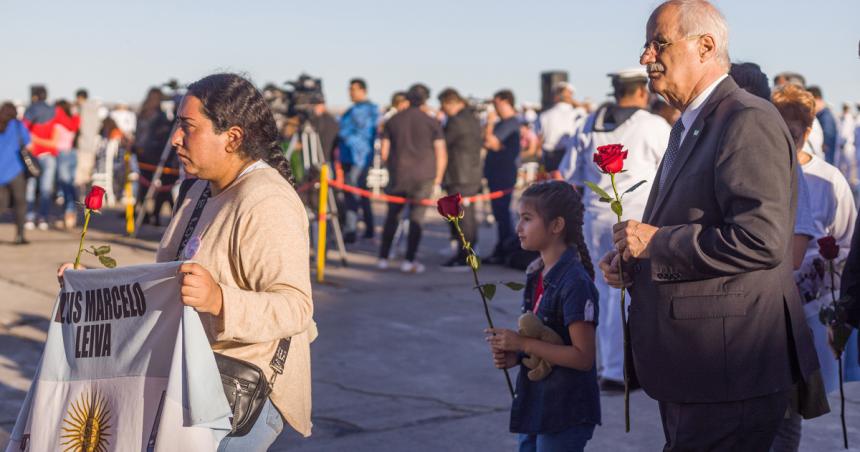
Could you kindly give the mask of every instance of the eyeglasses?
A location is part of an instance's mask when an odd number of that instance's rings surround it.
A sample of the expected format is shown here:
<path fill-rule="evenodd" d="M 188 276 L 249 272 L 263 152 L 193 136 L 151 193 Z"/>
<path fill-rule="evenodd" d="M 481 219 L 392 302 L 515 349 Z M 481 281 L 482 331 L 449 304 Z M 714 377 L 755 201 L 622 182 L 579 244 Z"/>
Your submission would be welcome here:
<path fill-rule="evenodd" d="M 652 51 L 657 55 L 661 54 L 667 47 L 678 42 L 701 38 L 706 34 L 699 34 L 697 35 L 692 35 L 673 41 L 664 41 L 652 40 L 648 42 L 643 46 L 643 50 L 640 56 L 644 56 L 647 52 Z"/>

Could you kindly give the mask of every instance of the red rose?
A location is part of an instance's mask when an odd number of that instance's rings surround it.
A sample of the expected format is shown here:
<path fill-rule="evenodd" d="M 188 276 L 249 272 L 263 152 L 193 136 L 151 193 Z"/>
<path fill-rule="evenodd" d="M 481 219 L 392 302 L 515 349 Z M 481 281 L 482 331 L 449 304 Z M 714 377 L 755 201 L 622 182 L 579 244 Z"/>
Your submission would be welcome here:
<path fill-rule="evenodd" d="M 105 194 L 105 190 L 101 187 L 94 185 L 90 191 L 87 195 L 85 199 L 85 208 L 93 210 L 98 210 L 102 207 L 103 199 Z"/>
<path fill-rule="evenodd" d="M 623 162 L 627 155 L 628 151 L 622 151 L 624 145 L 618 144 L 611 144 L 609 145 L 599 146 L 596 153 L 593 158 L 594 163 L 596 163 L 602 172 L 609 174 L 613 174 L 621 172 L 623 169 Z"/>
<path fill-rule="evenodd" d="M 839 247 L 836 242 L 835 238 L 832 236 L 827 236 L 821 238 L 817 240 L 819 247 L 819 252 L 822 258 L 826 260 L 832 260 L 837 258 L 839 254 Z"/>
<path fill-rule="evenodd" d="M 437 209 L 440 214 L 441 215 L 446 218 L 456 217 L 460 217 L 462 211 L 461 206 L 462 196 L 457 192 L 456 194 L 440 198 L 437 202 Z"/>

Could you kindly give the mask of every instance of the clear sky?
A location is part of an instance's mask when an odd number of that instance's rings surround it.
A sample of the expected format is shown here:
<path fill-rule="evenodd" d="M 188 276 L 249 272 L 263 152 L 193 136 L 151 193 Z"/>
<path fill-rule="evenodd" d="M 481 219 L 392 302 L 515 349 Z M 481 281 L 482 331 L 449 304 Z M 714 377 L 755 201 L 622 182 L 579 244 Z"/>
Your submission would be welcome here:
<path fill-rule="evenodd" d="M 46 83 L 51 98 L 72 97 L 76 88 L 87 87 L 94 98 L 139 103 L 148 87 L 174 77 L 184 84 L 220 69 L 248 73 L 258 85 L 295 79 L 302 71 L 322 78 L 328 102 L 336 107 L 348 105 L 347 80 L 357 75 L 367 79 L 372 100 L 386 104 L 392 92 L 416 81 L 425 82 L 435 94 L 448 85 L 459 89 L 463 94 L 486 97 L 501 88 L 512 88 L 519 101 L 539 101 L 539 72 L 550 69 L 568 70 L 578 96 L 601 102 L 609 90 L 607 72 L 637 65 L 646 19 L 658 0 L 581 0 L 513 1 L 507 0 L 365 1 L 226 1 L 220 0 L 198 1 L 22 1 L 0 0 L 3 22 L 3 63 L 0 67 L 0 99 L 27 100 L 31 82 Z M 810 83 L 822 86 L 825 99 L 834 104 L 860 101 L 860 59 L 858 55 L 860 0 L 716 0 L 730 26 L 730 52 L 733 60 L 758 62 L 769 76 L 786 69 L 801 72 Z"/>

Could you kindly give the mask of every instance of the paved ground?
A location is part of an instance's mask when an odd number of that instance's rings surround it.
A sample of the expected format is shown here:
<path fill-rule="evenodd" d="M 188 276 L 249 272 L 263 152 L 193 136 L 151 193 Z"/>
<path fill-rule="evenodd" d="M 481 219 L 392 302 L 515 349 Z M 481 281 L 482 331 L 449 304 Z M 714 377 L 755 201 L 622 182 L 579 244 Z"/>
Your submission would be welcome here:
<path fill-rule="evenodd" d="M 492 368 L 482 332 L 485 323 L 479 299 L 470 287 L 469 273 L 443 273 L 435 267 L 445 259 L 441 251 L 447 247 L 444 224 L 434 219 L 425 237 L 420 258 L 429 266 L 424 275 L 402 275 L 396 270 L 381 272 L 373 268 L 376 243 L 358 243 L 349 255 L 349 268 L 329 267 L 327 281 L 314 287 L 315 313 L 321 335 L 313 345 L 314 436 L 303 440 L 293 433 L 285 433 L 271 450 L 331 451 L 483 451 L 516 450 L 515 437 L 507 432 L 509 397 L 501 372 Z M 0 228 L 0 388 L 0 448 L 5 443 L 39 359 L 50 312 L 57 289 L 54 271 L 59 263 L 72 259 L 79 239 L 74 233 L 55 231 L 30 233 L 31 245 L 19 248 L 11 245 L 12 227 L 5 216 Z M 589 444 L 589 450 L 618 452 L 661 450 L 662 435 L 656 403 L 639 391 L 632 396 L 632 433 L 623 433 L 623 398 L 614 394 L 602 396 L 603 423 Z M 116 237 L 120 222 L 110 213 L 98 218 L 89 242 L 110 243 L 121 265 L 151 262 L 161 230 L 148 227 L 137 240 Z M 803 451 L 842 450 L 838 413 L 804 423 Z M 492 303 L 492 313 L 498 326 L 513 326 L 518 310 L 519 295 L 502 288 Z M 848 420 L 851 444 L 860 445 L 860 383 L 846 385 Z M 486 281 L 522 280 L 521 273 L 487 266 L 482 275 Z M 481 229 L 482 237 L 492 237 L 491 229 Z M 489 238 L 479 247 L 485 250 L 492 244 Z M 831 405 L 838 408 L 838 398 L 831 398 Z"/>

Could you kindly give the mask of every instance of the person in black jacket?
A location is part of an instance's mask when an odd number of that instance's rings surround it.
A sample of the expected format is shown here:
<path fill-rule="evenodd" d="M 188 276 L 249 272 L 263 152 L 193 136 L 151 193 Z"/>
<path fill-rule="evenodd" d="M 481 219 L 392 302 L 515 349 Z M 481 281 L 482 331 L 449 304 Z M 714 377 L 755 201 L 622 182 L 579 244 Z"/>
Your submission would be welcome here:
<path fill-rule="evenodd" d="M 860 221 L 855 223 L 854 234 L 852 238 L 851 246 L 841 278 L 840 297 L 850 296 L 851 298 L 847 307 L 847 314 L 846 323 L 856 329 L 860 329 Z M 860 334 L 858 334 L 858 347 L 860 347 Z M 858 357 L 858 363 L 860 363 L 860 357 Z M 832 334 L 829 335 L 832 341 Z"/>
<path fill-rule="evenodd" d="M 464 100 L 454 88 L 447 88 L 440 93 L 438 97 L 441 107 L 447 118 L 444 130 L 445 140 L 449 157 L 443 183 L 448 193 L 459 193 L 464 197 L 476 195 L 481 189 L 482 168 L 481 155 L 482 139 L 480 123 L 474 111 Z M 464 217 L 461 224 L 465 238 L 474 246 L 477 242 L 477 223 L 475 215 L 475 206 L 464 206 Z M 458 253 L 443 265 L 443 268 L 468 270 L 465 251 L 460 247 Z"/>

